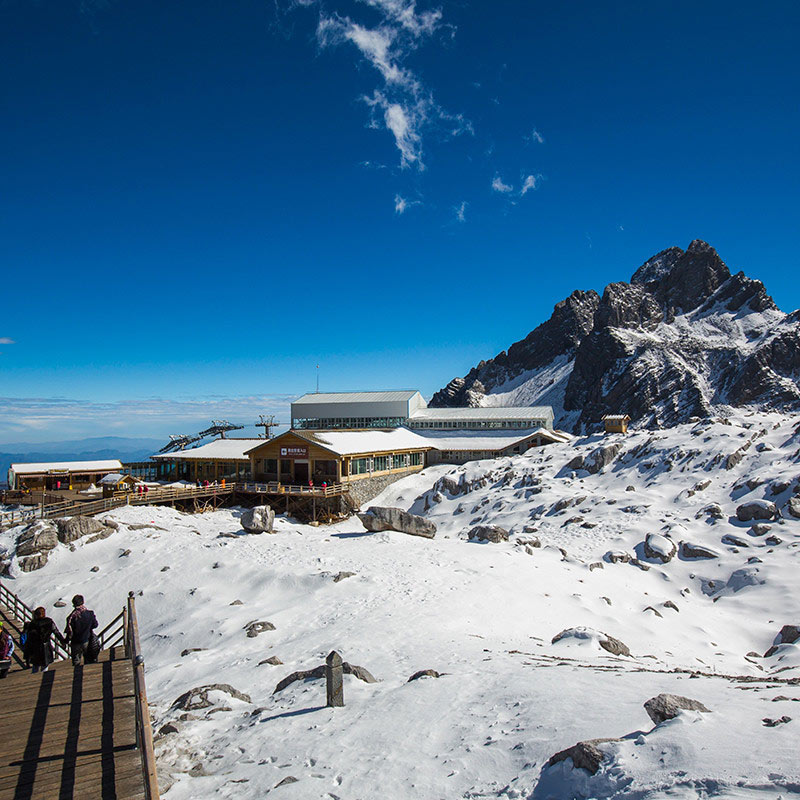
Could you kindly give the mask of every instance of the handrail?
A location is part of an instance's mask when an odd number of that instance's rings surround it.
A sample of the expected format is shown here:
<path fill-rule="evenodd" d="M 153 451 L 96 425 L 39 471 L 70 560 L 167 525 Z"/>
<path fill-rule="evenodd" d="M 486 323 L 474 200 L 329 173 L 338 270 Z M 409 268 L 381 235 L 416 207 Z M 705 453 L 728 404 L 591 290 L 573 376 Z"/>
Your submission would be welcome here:
<path fill-rule="evenodd" d="M 126 655 L 131 658 L 134 680 L 137 744 L 141 752 L 146 800 L 158 800 L 159 796 L 152 731 L 146 693 L 144 671 L 144 659 L 141 652 L 134 596 L 132 590 L 128 596 L 123 618 L 125 634 Z"/>
<path fill-rule="evenodd" d="M 15 594 L 8 590 L 4 584 L 0 581 L 0 601 L 9 611 L 14 618 L 22 623 L 23 627 L 28 622 L 33 619 L 33 610 L 26 604 Z M 69 659 L 70 655 L 66 648 L 54 637 L 54 655 L 63 659 Z M 17 631 L 21 634 L 22 630 Z"/>

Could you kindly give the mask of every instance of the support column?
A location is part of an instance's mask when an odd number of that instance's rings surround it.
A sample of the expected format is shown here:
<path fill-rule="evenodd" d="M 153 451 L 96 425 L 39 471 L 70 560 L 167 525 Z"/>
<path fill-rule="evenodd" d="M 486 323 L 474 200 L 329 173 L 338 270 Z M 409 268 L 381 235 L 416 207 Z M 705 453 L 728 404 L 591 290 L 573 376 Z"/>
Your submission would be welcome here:
<path fill-rule="evenodd" d="M 334 650 L 326 657 L 326 685 L 327 707 L 344 707 L 343 686 L 343 664 L 341 656 Z"/>

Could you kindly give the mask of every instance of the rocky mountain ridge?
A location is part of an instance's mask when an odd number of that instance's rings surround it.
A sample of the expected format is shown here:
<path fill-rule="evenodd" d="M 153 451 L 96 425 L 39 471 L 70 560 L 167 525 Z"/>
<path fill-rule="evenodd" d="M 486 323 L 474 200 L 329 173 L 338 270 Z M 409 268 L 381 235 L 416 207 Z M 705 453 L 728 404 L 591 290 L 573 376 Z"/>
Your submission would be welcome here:
<path fill-rule="evenodd" d="M 725 413 L 728 407 L 745 407 L 787 411 L 800 409 L 800 310 L 787 315 L 779 310 L 761 282 L 730 271 L 710 244 L 694 239 L 685 251 L 673 246 L 653 256 L 635 271 L 630 281 L 610 283 L 601 296 L 592 290 L 575 292 L 555 306 L 552 316 L 520 341 L 435 393 L 430 403 L 432 407 L 531 405 L 553 405 L 558 426 L 579 432 L 593 429 L 605 413 L 628 413 L 638 427 L 667 427 L 698 417 Z"/>

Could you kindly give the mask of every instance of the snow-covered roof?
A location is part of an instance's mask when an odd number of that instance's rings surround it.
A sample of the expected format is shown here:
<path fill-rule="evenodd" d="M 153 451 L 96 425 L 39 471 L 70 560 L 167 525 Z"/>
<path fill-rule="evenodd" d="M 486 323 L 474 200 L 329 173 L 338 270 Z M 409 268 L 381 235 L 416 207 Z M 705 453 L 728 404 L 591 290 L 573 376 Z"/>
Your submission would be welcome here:
<path fill-rule="evenodd" d="M 531 406 L 525 407 L 431 408 L 422 408 L 413 412 L 410 419 L 416 421 L 437 421 L 441 420 L 450 421 L 501 420 L 532 419 L 553 418 L 553 411 L 551 406 Z"/>
<path fill-rule="evenodd" d="M 452 430 L 446 431 L 426 430 L 421 435 L 435 449 L 445 451 L 502 451 L 535 436 L 540 436 L 548 439 L 552 442 L 562 442 L 569 441 L 570 437 L 566 434 L 541 428 L 523 431 L 496 431 Z"/>
<path fill-rule="evenodd" d="M 107 485 L 108 484 L 115 484 L 122 480 L 125 476 L 121 473 L 111 473 L 104 476 L 99 482 L 99 484 Z"/>
<path fill-rule="evenodd" d="M 290 431 L 295 435 L 308 441 L 328 449 L 340 455 L 351 455 L 365 453 L 388 452 L 417 449 L 426 449 L 432 446 L 424 437 L 403 427 L 389 430 L 378 429 L 357 431 L 327 430 L 322 431 L 300 430 Z"/>
<path fill-rule="evenodd" d="M 122 463 L 118 460 L 96 460 L 94 461 L 72 461 L 50 462 L 16 463 L 10 465 L 10 470 L 17 475 L 56 472 L 106 472 L 118 471 L 122 469 Z"/>
<path fill-rule="evenodd" d="M 616 422 L 622 422 L 626 420 L 631 420 L 630 416 L 626 414 L 618 414 L 614 415 L 604 415 L 602 418 L 603 421 Z"/>
<path fill-rule="evenodd" d="M 292 405 L 314 405 L 324 403 L 365 403 L 388 402 L 402 402 L 410 400 L 414 395 L 418 394 L 418 390 L 402 390 L 398 391 L 378 391 L 356 392 L 324 393 L 309 393 L 294 401 Z"/>
<path fill-rule="evenodd" d="M 155 454 L 152 458 L 162 460 L 223 460 L 227 461 L 236 460 L 249 460 L 246 452 L 258 444 L 262 444 L 267 440 L 256 438 L 221 438 L 196 447 L 163 454 Z"/>

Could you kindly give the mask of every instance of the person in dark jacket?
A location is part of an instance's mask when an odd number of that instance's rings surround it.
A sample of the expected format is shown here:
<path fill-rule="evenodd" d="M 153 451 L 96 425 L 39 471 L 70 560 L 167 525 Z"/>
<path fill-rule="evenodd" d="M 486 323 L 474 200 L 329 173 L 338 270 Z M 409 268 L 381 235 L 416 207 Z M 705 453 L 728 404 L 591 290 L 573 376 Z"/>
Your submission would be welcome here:
<path fill-rule="evenodd" d="M 60 644 L 66 646 L 66 642 L 61 635 L 52 619 L 46 616 L 46 611 L 44 607 L 37 607 L 33 613 L 33 619 L 24 624 L 23 633 L 26 637 L 23 652 L 26 665 L 31 665 L 33 673 L 46 671 L 48 667 L 54 660 L 53 636 L 57 639 Z"/>
<path fill-rule="evenodd" d="M 77 666 L 81 664 L 82 659 L 87 663 L 94 663 L 97 659 L 96 653 L 93 658 L 89 645 L 92 638 L 92 630 L 98 626 L 98 622 L 93 611 L 85 607 L 83 595 L 77 595 L 72 598 L 73 610 L 66 619 L 65 637 L 70 644 L 73 665 Z"/>

